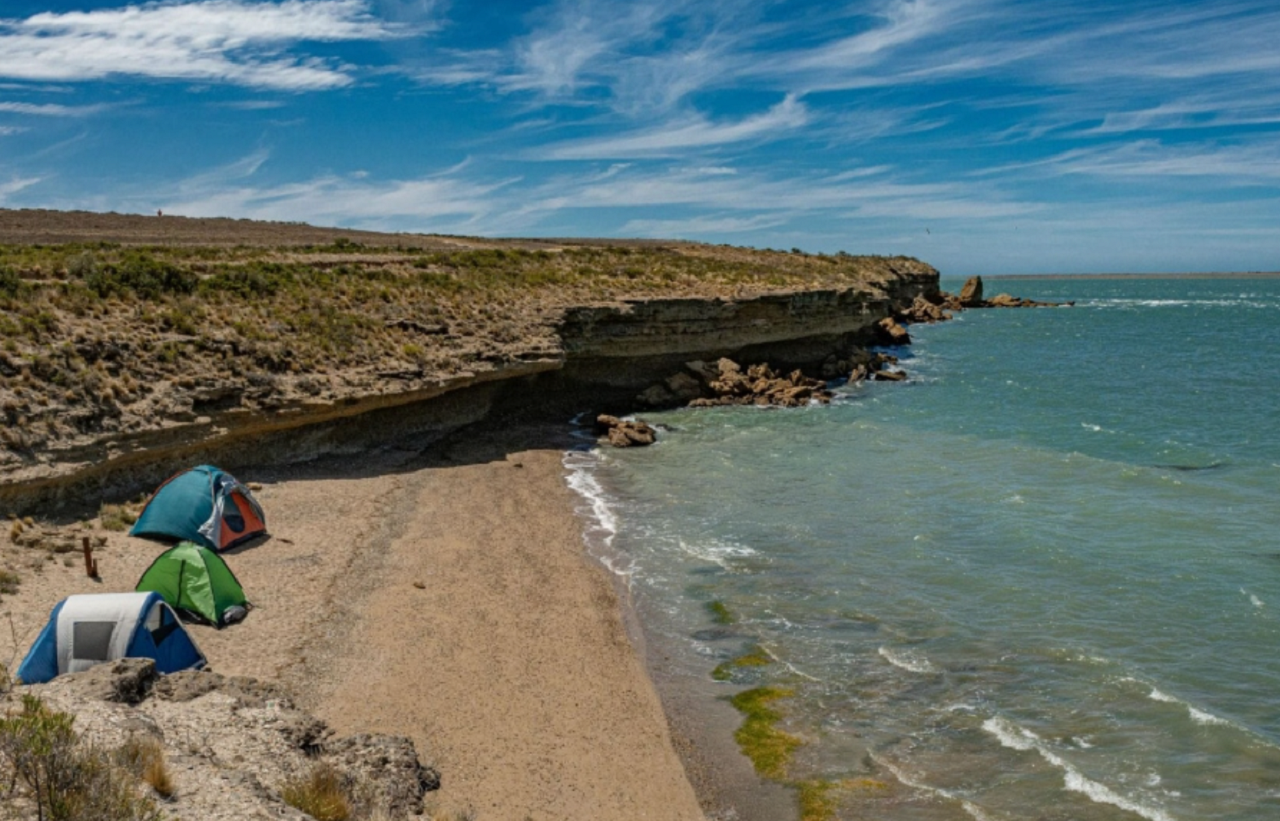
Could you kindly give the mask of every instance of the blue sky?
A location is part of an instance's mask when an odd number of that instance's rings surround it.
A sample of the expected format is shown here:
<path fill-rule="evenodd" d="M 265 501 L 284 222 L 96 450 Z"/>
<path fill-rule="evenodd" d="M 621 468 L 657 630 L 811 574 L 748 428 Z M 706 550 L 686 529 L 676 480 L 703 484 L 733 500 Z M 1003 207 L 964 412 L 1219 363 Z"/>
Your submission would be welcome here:
<path fill-rule="evenodd" d="M 0 205 L 294 220 L 351 227 L 489 235 L 677 237 L 755 246 L 920 256 L 950 274 L 1076 271 L 1280 270 L 1280 5 L 1270 2 L 1006 2 L 963 0 L 810 3 L 743 0 L 512 3 L 433 0 L 210 0 L 140 4 L 6 0 L 0 4 Z"/>

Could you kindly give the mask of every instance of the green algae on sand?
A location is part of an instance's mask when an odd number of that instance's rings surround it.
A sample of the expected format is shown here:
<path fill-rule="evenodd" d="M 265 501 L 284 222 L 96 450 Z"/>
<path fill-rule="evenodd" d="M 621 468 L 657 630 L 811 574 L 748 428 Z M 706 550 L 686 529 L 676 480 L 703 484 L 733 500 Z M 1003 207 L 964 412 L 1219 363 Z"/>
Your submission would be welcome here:
<path fill-rule="evenodd" d="M 743 752 L 752 762 L 757 772 L 764 777 L 782 780 L 791 755 L 802 743 L 800 739 L 777 728 L 776 724 L 781 720 L 782 714 L 769 705 L 775 701 L 792 696 L 795 692 L 790 689 L 767 686 L 750 689 L 737 694 L 730 699 L 730 703 L 744 715 L 744 723 L 735 733 L 735 738 Z"/>

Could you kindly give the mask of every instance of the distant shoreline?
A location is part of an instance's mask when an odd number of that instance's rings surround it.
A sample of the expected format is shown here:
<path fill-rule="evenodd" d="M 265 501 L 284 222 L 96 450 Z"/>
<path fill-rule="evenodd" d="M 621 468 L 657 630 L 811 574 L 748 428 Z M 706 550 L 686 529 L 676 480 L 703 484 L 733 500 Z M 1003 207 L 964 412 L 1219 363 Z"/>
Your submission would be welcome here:
<path fill-rule="evenodd" d="M 1184 273 L 1066 273 L 1044 274 L 983 274 L 984 278 L 1004 280 L 1069 280 L 1082 279 L 1105 280 L 1160 279 L 1255 279 L 1280 277 L 1280 272 L 1208 272 L 1200 273 L 1186 272 Z"/>

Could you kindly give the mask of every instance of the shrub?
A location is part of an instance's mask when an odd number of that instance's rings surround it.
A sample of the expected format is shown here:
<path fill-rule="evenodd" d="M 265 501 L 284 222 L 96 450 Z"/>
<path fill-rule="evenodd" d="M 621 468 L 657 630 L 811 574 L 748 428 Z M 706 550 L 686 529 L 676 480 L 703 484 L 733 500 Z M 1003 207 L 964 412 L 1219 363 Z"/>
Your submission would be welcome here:
<path fill-rule="evenodd" d="M 8 267 L 0 268 L 0 297 L 17 298 L 24 294 L 29 286 L 25 283 L 16 271 Z"/>
<path fill-rule="evenodd" d="M 136 783 L 128 772 L 116 766 L 109 756 L 91 746 L 83 744 L 73 729 L 74 716 L 51 710 L 38 698 L 26 694 L 22 700 L 22 710 L 0 720 L 0 786 L 6 794 L 23 796 L 35 804 L 37 819 L 52 821 L 155 821 L 160 818 L 153 801 L 137 794 Z"/>
<path fill-rule="evenodd" d="M 101 525 L 104 529 L 115 531 L 124 531 L 137 521 L 137 516 L 131 509 L 124 505 L 116 505 L 104 504 L 100 506 L 99 517 Z"/>
<path fill-rule="evenodd" d="M 132 292 L 145 299 L 155 299 L 165 294 L 192 294 L 198 285 L 198 277 L 192 272 L 161 261 L 142 251 L 132 251 L 125 254 L 118 264 L 109 264 L 94 268 L 84 279 L 86 286 L 103 298 Z"/>
<path fill-rule="evenodd" d="M 84 251 L 73 258 L 68 264 L 68 274 L 72 277 L 82 280 L 86 280 L 97 271 L 97 262 L 92 252 Z"/>
<path fill-rule="evenodd" d="M 347 821 L 352 815 L 351 801 L 344 787 L 342 776 L 330 765 L 318 762 L 306 775 L 289 780 L 280 788 L 284 802 L 308 814 L 318 821 Z"/>

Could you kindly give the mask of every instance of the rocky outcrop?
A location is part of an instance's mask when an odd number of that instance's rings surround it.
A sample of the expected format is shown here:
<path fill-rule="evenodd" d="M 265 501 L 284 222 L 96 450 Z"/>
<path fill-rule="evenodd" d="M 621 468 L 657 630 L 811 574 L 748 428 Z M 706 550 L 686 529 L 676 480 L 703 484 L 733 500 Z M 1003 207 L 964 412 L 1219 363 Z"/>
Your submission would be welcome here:
<path fill-rule="evenodd" d="M 900 313 L 899 317 L 902 321 L 910 323 L 932 323 L 949 320 L 953 317 L 944 309 L 942 298 L 937 304 L 922 296 L 918 296 L 908 308 Z"/>
<path fill-rule="evenodd" d="M 1061 307 L 1073 305 L 1075 302 L 1059 303 L 1039 301 L 1024 298 L 1020 298 L 1003 293 L 995 296 L 985 302 L 982 307 L 997 308 Z"/>
<path fill-rule="evenodd" d="M 876 326 L 880 343 L 893 346 L 910 344 L 910 337 L 907 331 L 892 317 L 886 317 L 878 322 Z"/>
<path fill-rule="evenodd" d="M 983 303 L 983 282 L 981 276 L 973 276 L 968 278 L 963 286 L 959 295 L 959 302 L 962 307 L 970 308 L 975 307 L 981 307 Z"/>
<path fill-rule="evenodd" d="M 752 365 L 744 371 L 739 364 L 727 358 L 721 358 L 714 366 L 698 361 L 688 363 L 687 367 L 700 378 L 710 395 L 700 397 L 689 402 L 690 407 L 707 407 L 733 405 L 796 407 L 816 402 L 827 404 L 832 397 L 823 381 L 807 377 L 798 369 L 784 375 L 774 371 L 767 363 Z"/>
<path fill-rule="evenodd" d="M 166 816 L 218 821 L 251 818 L 309 818 L 285 804 L 280 794 L 283 784 L 306 775 L 318 762 L 332 766 L 362 806 L 362 818 L 379 812 L 392 819 L 422 814 L 424 794 L 440 787 L 439 772 L 421 763 L 413 742 L 405 737 L 363 734 L 337 738 L 322 721 L 296 708 L 287 695 L 274 686 L 244 678 L 227 678 L 212 672 L 187 671 L 159 677 L 151 660 L 127 659 L 101 664 L 83 673 L 59 677 L 48 684 L 16 688 L 10 700 L 31 692 L 52 708 L 75 715 L 75 728 L 85 740 L 107 751 L 137 737 L 153 739 L 161 745 L 175 791 L 165 804 Z"/>
<path fill-rule="evenodd" d="M 598 435 L 603 435 L 610 445 L 621 448 L 652 445 L 656 440 L 656 432 L 653 427 L 643 422 L 623 420 L 611 415 L 603 414 L 596 418 L 596 431 Z"/>

